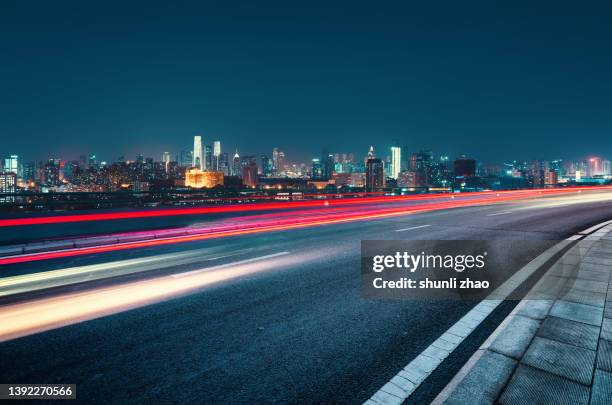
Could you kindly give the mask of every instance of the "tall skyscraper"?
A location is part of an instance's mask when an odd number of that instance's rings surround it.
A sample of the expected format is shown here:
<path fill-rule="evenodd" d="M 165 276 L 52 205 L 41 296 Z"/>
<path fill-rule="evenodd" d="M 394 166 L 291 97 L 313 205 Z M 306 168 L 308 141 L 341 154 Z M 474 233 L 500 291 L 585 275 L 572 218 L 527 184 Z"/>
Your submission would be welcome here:
<path fill-rule="evenodd" d="M 242 172 L 241 172 L 243 184 L 248 187 L 256 187 L 258 183 L 258 168 L 256 162 L 252 161 L 248 161 L 242 168 Z"/>
<path fill-rule="evenodd" d="M 59 186 L 61 181 L 60 180 L 60 173 L 61 159 L 49 159 L 44 167 L 44 181 L 45 185 L 50 186 Z"/>
<path fill-rule="evenodd" d="M 204 163 L 202 149 L 202 140 L 201 136 L 194 136 L 194 140 L 193 159 L 192 166 L 201 169 L 199 170 L 204 170 Z"/>
<path fill-rule="evenodd" d="M 273 148 L 272 157 L 272 167 L 273 171 L 277 171 L 278 169 L 278 159 L 279 149 L 277 148 Z"/>
<path fill-rule="evenodd" d="M 241 176 L 241 170 L 240 157 L 237 150 L 232 160 L 232 169 L 231 174 L 234 176 Z"/>
<path fill-rule="evenodd" d="M 262 174 L 265 176 L 269 176 L 272 174 L 273 170 L 273 164 L 270 158 L 266 155 L 262 155 L 261 158 L 262 170 Z"/>
<path fill-rule="evenodd" d="M 193 165 L 193 152 L 191 151 L 182 150 L 179 155 L 179 166 L 184 167 L 188 167 Z"/>
<path fill-rule="evenodd" d="M 390 174 L 391 174 L 390 178 L 397 179 L 401 170 L 401 148 L 397 146 L 392 146 L 391 149 L 391 169 Z"/>
<path fill-rule="evenodd" d="M 206 170 L 214 170 L 212 161 L 213 159 L 212 151 L 212 147 L 211 145 L 207 145 L 205 146 L 204 155 L 204 161 L 203 165 Z"/>
<path fill-rule="evenodd" d="M 322 156 L 321 162 L 323 167 L 323 173 L 322 178 L 327 180 L 331 179 L 334 171 L 335 166 L 334 161 L 334 156 L 325 152 L 324 152 Z"/>
<path fill-rule="evenodd" d="M 26 162 L 23 166 L 23 171 L 22 175 L 24 180 L 29 181 L 35 180 L 36 178 L 36 164 L 33 162 Z"/>
<path fill-rule="evenodd" d="M 324 176 L 324 171 L 323 166 L 321 163 L 320 159 L 316 158 L 314 158 L 313 160 L 312 158 L 311 178 L 314 180 L 321 180 Z"/>
<path fill-rule="evenodd" d="M 164 164 L 166 174 L 168 171 L 169 165 L 171 160 L 170 153 L 168 152 L 163 152 L 162 157 L 162 163 Z"/>
<path fill-rule="evenodd" d="M 18 159 L 18 155 L 9 155 L 4 159 L 3 172 L 6 173 L 12 173 L 16 175 L 17 175 L 21 173 L 18 173 L 19 169 Z"/>
<path fill-rule="evenodd" d="M 213 143 L 212 158 L 212 167 L 211 169 L 215 171 L 219 171 L 220 169 L 221 146 L 221 141 L 214 141 Z"/>
<path fill-rule="evenodd" d="M 284 165 L 285 155 L 283 151 L 282 151 L 278 148 L 273 148 L 272 157 L 272 170 L 274 174 L 279 174 L 284 171 Z"/>
<path fill-rule="evenodd" d="M 366 167 L 366 191 L 378 191 L 382 190 L 385 186 L 384 168 L 384 164 L 382 160 L 377 158 L 371 158 L 367 160 Z"/>

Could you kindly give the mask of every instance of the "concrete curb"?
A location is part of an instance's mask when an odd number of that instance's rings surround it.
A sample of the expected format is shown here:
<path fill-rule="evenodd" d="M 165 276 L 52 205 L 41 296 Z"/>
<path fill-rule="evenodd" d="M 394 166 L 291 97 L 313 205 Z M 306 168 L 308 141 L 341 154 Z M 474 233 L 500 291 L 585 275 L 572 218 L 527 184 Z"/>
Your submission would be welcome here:
<path fill-rule="evenodd" d="M 549 387 L 547 397 L 537 397 L 541 403 L 588 403 L 590 397 L 612 395 L 604 390 L 608 388 L 603 381 L 599 383 L 604 386 L 591 395 L 590 390 L 599 380 L 592 381 L 592 369 L 582 369 L 590 364 L 594 369 L 595 353 L 600 358 L 595 328 L 605 328 L 604 309 L 556 298 L 554 299 L 522 300 L 481 346 L 434 400 L 431 404 L 491 404 L 497 401 L 526 402 L 536 400 L 530 386 L 535 387 L 534 381 L 547 381 L 549 385 L 569 387 L 565 393 Z M 579 235 L 588 235 L 559 259 L 536 284 L 528 295 L 546 290 L 541 288 L 549 277 L 557 277 L 558 269 L 564 270 L 565 256 L 571 258 L 577 253 L 586 255 L 598 240 L 607 239 L 612 229 L 612 221 L 606 221 L 580 232 Z M 571 334 L 569 329 L 562 329 L 566 342 L 549 339 L 555 324 L 570 324 L 576 327 L 574 333 L 586 328 L 591 334 L 576 338 L 579 344 L 571 345 Z M 599 281 L 580 283 L 580 279 L 569 278 L 577 288 L 598 288 Z M 572 356 L 581 359 L 575 363 L 565 354 L 555 360 L 545 358 L 568 350 L 573 352 Z M 612 297 L 606 281 L 603 303 L 594 301 L 594 305 L 608 308 L 605 296 L 607 291 L 609 301 Z M 589 263 L 585 271 L 590 276 L 599 277 L 601 273 Z M 584 292 L 588 299 L 596 293 Z M 594 372 L 607 373 L 598 367 Z M 549 335 L 542 331 L 546 324 Z M 541 361 L 550 363 L 539 366 Z M 485 378 L 493 374 L 496 378 Z M 609 268 L 606 280 L 610 278 Z M 557 371 L 547 371 L 547 367 Z M 584 262 L 579 260 L 581 267 Z M 607 325 L 612 325 L 610 320 Z"/>

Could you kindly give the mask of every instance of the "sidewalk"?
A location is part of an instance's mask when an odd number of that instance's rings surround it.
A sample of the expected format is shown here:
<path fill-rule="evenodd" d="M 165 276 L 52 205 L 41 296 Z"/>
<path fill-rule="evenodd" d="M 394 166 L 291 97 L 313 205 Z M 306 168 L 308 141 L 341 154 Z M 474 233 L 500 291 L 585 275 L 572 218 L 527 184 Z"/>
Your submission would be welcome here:
<path fill-rule="evenodd" d="M 436 404 L 612 404 L 612 225 L 607 225 L 576 244 L 554 265 L 471 358 L 432 403 Z"/>

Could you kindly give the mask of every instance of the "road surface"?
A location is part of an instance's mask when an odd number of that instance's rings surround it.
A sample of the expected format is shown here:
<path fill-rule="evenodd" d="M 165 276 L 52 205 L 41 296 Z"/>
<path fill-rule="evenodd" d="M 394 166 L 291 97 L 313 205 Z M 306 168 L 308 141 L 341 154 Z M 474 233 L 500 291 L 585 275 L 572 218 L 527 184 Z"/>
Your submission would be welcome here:
<path fill-rule="evenodd" d="M 8 310 L 20 304 L 31 335 L 0 342 L 0 383 L 77 383 L 77 398 L 90 403 L 267 402 L 363 402 L 476 304 L 468 301 L 389 301 L 367 300 L 360 297 L 359 252 L 361 239 L 527 239 L 550 240 L 550 244 L 594 224 L 612 218 L 612 192 L 549 197 L 420 213 L 402 216 L 116 252 L 3 266 L 3 275 L 44 274 L 52 270 L 120 266 L 115 278 L 78 279 L 81 283 L 1 297 L 0 315 L 15 321 L 15 311 Z M 431 400 L 485 337 L 513 306 L 511 302 L 492 315 L 445 364 L 445 369 L 435 373 L 414 395 L 421 401 Z M 46 315 L 57 316 L 57 324 L 45 325 Z M 540 252 L 535 249 L 525 255 L 525 263 Z M 0 322 L 0 335 L 8 336 L 6 323 Z M 48 331 L 35 334 L 37 326 Z M 112 313 L 92 320 L 81 320 Z"/>

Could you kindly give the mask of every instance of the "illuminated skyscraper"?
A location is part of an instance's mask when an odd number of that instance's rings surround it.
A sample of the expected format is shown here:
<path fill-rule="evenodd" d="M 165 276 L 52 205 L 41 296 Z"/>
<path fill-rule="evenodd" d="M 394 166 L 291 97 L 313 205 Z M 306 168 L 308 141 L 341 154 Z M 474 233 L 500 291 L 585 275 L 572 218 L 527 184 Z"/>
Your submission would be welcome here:
<path fill-rule="evenodd" d="M 284 167 L 285 155 L 283 151 L 279 150 L 279 148 L 273 148 L 272 159 L 272 170 L 274 174 L 279 174 L 284 171 Z"/>
<path fill-rule="evenodd" d="M 221 146 L 221 141 L 214 141 L 213 143 L 212 158 L 212 167 L 208 169 L 211 169 L 217 171 L 221 170 L 220 169 Z"/>
<path fill-rule="evenodd" d="M 277 171 L 278 169 L 278 159 L 279 149 L 277 148 L 273 148 L 272 157 L 272 167 L 273 171 Z"/>
<path fill-rule="evenodd" d="M 391 169 L 390 174 L 391 174 L 390 178 L 397 179 L 399 174 L 401 170 L 401 148 L 397 146 L 392 146 L 391 149 Z"/>
<path fill-rule="evenodd" d="M 3 170 L 4 173 L 12 173 L 16 175 L 20 174 L 19 172 L 18 174 L 19 168 L 18 159 L 18 155 L 10 155 L 4 159 L 4 163 Z"/>
<path fill-rule="evenodd" d="M 240 176 L 241 174 L 241 168 L 240 157 L 237 150 L 232 160 L 232 169 L 231 174 L 234 176 Z"/>
<path fill-rule="evenodd" d="M 168 168 L 171 160 L 170 153 L 168 152 L 163 152 L 162 157 L 162 163 L 164 163 L 166 173 L 168 172 Z"/>
<path fill-rule="evenodd" d="M 204 163 L 202 151 L 202 140 L 201 136 L 194 136 L 194 140 L 193 159 L 192 166 L 201 169 L 199 170 L 204 170 Z"/>
<path fill-rule="evenodd" d="M 14 193 L 16 190 L 16 174 L 12 172 L 7 172 L 3 173 L 0 173 L 0 203 L 6 203 L 15 201 L 15 196 L 10 196 L 2 195 L 2 193 Z"/>

